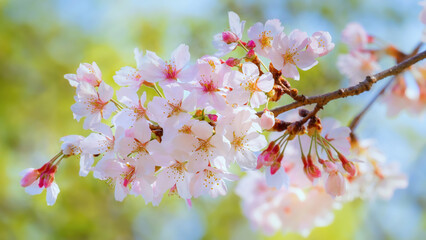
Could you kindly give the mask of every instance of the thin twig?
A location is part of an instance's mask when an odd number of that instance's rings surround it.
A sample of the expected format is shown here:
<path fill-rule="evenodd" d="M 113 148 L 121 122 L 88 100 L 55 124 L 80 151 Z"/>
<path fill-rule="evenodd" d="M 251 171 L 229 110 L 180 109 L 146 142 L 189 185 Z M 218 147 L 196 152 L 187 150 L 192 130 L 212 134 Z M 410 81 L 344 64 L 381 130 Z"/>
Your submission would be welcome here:
<path fill-rule="evenodd" d="M 426 50 L 420 53 L 413 56 L 390 68 L 373 75 L 366 77 L 364 81 L 361 82 L 356 85 L 346 88 L 342 88 L 335 91 L 320 95 L 306 97 L 303 101 L 299 101 L 270 110 L 276 116 L 289 110 L 294 109 L 298 107 L 317 103 L 324 106 L 329 102 L 335 99 L 344 98 L 351 96 L 359 95 L 360 94 L 371 89 L 372 85 L 381 80 L 389 76 L 393 76 L 398 74 L 405 70 L 409 67 L 418 62 L 426 58 Z M 258 112 L 257 115 L 260 116 L 264 112 Z"/>
<path fill-rule="evenodd" d="M 352 132 L 357 127 L 360 120 L 363 116 L 380 96 L 384 93 L 386 89 L 390 86 L 394 79 L 395 78 L 393 78 L 388 81 L 388 82 L 381 90 L 378 94 L 376 94 L 364 108 L 351 122 L 349 126 Z"/>

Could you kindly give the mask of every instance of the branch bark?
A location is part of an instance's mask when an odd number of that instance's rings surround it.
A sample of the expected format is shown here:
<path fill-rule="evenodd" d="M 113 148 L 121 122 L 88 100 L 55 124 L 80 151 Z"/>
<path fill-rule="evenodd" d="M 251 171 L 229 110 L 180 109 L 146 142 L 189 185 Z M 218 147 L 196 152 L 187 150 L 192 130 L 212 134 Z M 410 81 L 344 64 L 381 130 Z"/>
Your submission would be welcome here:
<path fill-rule="evenodd" d="M 377 82 L 389 76 L 393 76 L 398 74 L 402 72 L 414 64 L 426 58 L 426 50 L 411 57 L 392 67 L 380 72 L 370 76 L 367 76 L 364 81 L 361 82 L 356 85 L 346 88 L 342 88 L 335 91 L 320 95 L 308 97 L 300 101 L 296 101 L 290 104 L 278 107 L 270 110 L 276 116 L 287 111 L 306 105 L 317 104 L 321 106 L 325 106 L 329 102 L 333 100 L 358 95 L 366 91 L 370 90 L 373 85 Z M 264 112 L 258 112 L 257 115 L 260 116 Z"/>

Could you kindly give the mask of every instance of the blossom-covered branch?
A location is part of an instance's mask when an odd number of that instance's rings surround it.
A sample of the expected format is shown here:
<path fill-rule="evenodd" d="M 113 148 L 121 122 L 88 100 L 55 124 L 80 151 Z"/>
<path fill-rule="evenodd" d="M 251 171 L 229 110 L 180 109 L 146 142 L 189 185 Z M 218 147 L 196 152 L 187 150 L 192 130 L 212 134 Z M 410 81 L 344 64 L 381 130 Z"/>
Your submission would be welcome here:
<path fill-rule="evenodd" d="M 356 85 L 346 88 L 342 88 L 335 91 L 320 95 L 313 96 L 304 98 L 299 101 L 294 102 L 290 104 L 278 107 L 270 110 L 276 116 L 289 110 L 308 105 L 316 103 L 324 106 L 329 102 L 333 100 L 358 95 L 366 91 L 370 90 L 373 85 L 377 82 L 387 77 L 396 75 L 402 72 L 414 64 L 426 58 L 426 50 L 412 57 L 407 59 L 396 65 L 390 68 L 373 75 L 366 77 L 364 81 L 361 82 Z M 262 112 L 259 112 L 257 114 L 261 116 Z"/>

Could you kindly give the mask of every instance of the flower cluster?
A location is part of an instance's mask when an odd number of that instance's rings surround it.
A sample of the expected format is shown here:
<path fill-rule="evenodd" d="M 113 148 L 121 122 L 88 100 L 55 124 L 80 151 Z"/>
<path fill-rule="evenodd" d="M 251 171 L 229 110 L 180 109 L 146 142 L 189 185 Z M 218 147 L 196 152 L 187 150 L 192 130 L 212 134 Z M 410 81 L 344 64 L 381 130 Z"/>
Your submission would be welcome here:
<path fill-rule="evenodd" d="M 383 156 L 374 149 L 369 141 L 355 142 L 351 145 L 349 139 L 350 128 L 340 126 L 336 120 L 327 117 L 322 124 L 322 129 L 310 130 L 314 133 L 300 136 L 298 140 L 293 141 L 284 135 L 272 134 L 270 138 L 277 138 L 273 147 L 268 147 L 259 157 L 259 165 L 269 165 L 265 171 L 265 178 L 258 172 L 250 172 L 238 184 L 236 192 L 242 199 L 243 210 L 255 229 L 259 229 L 266 234 L 273 235 L 278 231 L 287 232 L 297 232 L 305 236 L 309 235 L 313 228 L 329 225 L 333 219 L 333 210 L 340 208 L 341 204 L 358 198 L 365 199 L 373 199 L 377 197 L 384 199 L 389 199 L 395 190 L 407 187 L 407 177 L 399 171 L 398 167 L 393 163 L 387 164 Z M 286 117 L 287 121 L 298 117 L 291 113 Z M 280 153 L 279 148 L 284 143 L 285 154 Z M 352 161 L 347 160 L 343 154 L 351 156 Z M 276 164 L 282 165 L 276 170 Z M 311 155 L 311 150 L 316 153 Z"/>
<path fill-rule="evenodd" d="M 215 56 L 205 56 L 196 60 L 195 64 L 190 63 L 189 46 L 181 44 L 173 51 L 169 59 L 162 59 L 153 52 L 135 50 L 136 68 L 127 66 L 120 69 L 113 78 L 121 88 L 116 91 L 103 80 L 101 72 L 96 63 L 82 63 L 75 74 L 65 74 L 71 86 L 76 88 L 75 104 L 70 107 L 76 120 L 84 119 L 83 128 L 94 131 L 88 136 L 68 136 L 63 138 L 62 150 L 59 155 L 40 169 L 32 170 L 24 176 L 22 187 L 32 186 L 39 180 L 38 191 L 51 188 L 55 172 L 61 160 L 73 155 L 80 155 L 80 175 L 85 176 L 92 171 L 95 178 L 107 181 L 115 186 L 115 199 L 121 201 L 129 194 L 140 195 L 148 202 L 158 205 L 165 193 L 176 194 L 189 202 L 191 198 L 207 194 L 213 197 L 226 194 L 227 189 L 225 181 L 234 181 L 239 177 L 229 172 L 229 167 L 234 163 L 244 170 L 255 169 L 257 164 L 256 153 L 266 147 L 267 142 L 262 133 L 262 127 L 270 128 L 275 124 L 273 115 L 258 117 L 254 109 L 262 107 L 267 111 L 267 104 L 273 97 L 276 101 L 284 93 L 276 90 L 277 80 L 286 81 L 281 75 L 279 79 L 260 67 L 265 64 L 258 58 L 258 54 L 271 60 L 270 68 L 288 78 L 299 79 L 298 69 L 308 70 L 318 63 L 316 59 L 327 54 L 334 46 L 328 32 L 318 32 L 310 36 L 297 29 L 286 35 L 279 20 L 269 20 L 265 24 L 257 23 L 248 29 L 249 42 L 242 42 L 245 22 L 236 14 L 230 11 L 229 16 L 230 30 L 214 36 L 214 45 L 219 49 Z M 221 59 L 217 57 L 232 51 L 239 46 L 248 52 L 241 58 Z M 158 95 L 147 101 L 146 88 L 154 88 Z M 49 199 L 49 205 L 55 201 Z"/>
<path fill-rule="evenodd" d="M 65 136 L 59 153 L 39 169 L 25 169 L 21 183 L 29 194 L 39 194 L 46 188 L 48 206 L 55 203 L 60 189 L 54 180 L 61 161 L 75 155 L 80 159 L 80 176 L 87 176 L 91 171 L 95 178 L 105 181 L 115 188 L 114 196 L 117 201 L 123 201 L 129 194 L 142 197 L 147 204 L 158 205 L 166 193 L 179 196 L 191 205 L 192 198 L 208 195 L 214 197 L 227 194 L 227 181 L 236 181 L 239 177 L 230 171 L 232 165 L 249 173 L 238 185 L 237 193 L 243 200 L 243 210 L 254 226 L 270 234 L 279 230 L 294 231 L 307 235 L 314 226 L 325 226 L 333 219 L 332 209 L 344 200 L 348 201 L 358 197 L 371 196 L 374 191 L 383 197 L 389 197 L 395 189 L 405 187 L 406 179 L 397 171 L 372 159 L 365 147 L 357 145 L 356 155 L 348 159 L 351 155 L 349 138 L 350 128 L 340 126 L 335 119 L 319 119 L 316 114 L 322 105 L 311 111 L 300 109 L 280 120 L 268 108 L 269 103 L 279 101 L 282 96 L 287 95 L 297 102 L 306 98 L 291 86 L 289 80 L 300 80 L 299 70 L 306 71 L 318 64 L 318 59 L 333 50 L 334 44 L 328 32 L 318 31 L 311 35 L 297 29 L 286 34 L 280 21 L 275 19 L 255 24 L 247 29 L 248 40 L 243 42 L 245 24 L 235 12 L 229 12 L 229 29 L 214 36 L 213 44 L 217 49 L 216 54 L 203 56 L 191 63 L 189 48 L 186 44 L 179 45 L 166 60 L 153 52 L 134 50 L 136 67 L 125 66 L 118 70 L 113 78 L 119 89 L 115 90 L 103 78 L 97 63 L 82 63 L 75 74 L 64 75 L 75 90 L 75 103 L 70 107 L 77 122 L 84 119 L 83 128 L 92 131 L 87 137 L 76 135 Z M 352 23 L 344 30 L 343 41 L 349 45 L 351 52 L 339 58 L 340 70 L 356 83 L 378 68 L 378 50 L 367 50 L 367 45 L 376 41 L 358 24 Z M 422 81 L 420 99 L 425 102 L 425 70 L 418 68 L 416 73 Z M 245 50 L 244 56 L 226 58 L 222 57 L 238 48 Z M 393 48 L 385 49 L 399 61 L 406 56 Z M 157 96 L 147 97 L 147 90 L 154 90 Z M 268 132 L 272 132 L 269 144 L 264 135 Z M 359 161 L 367 162 L 368 166 L 362 167 Z"/>

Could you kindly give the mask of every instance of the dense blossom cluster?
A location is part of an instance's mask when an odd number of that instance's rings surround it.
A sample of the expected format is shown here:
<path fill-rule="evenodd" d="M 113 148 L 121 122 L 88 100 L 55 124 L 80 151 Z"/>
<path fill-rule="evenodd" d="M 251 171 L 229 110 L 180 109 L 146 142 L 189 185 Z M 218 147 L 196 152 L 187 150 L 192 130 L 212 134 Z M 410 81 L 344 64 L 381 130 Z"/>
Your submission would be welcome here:
<path fill-rule="evenodd" d="M 280 21 L 275 19 L 255 24 L 247 29 L 248 41 L 243 41 L 245 24 L 235 12 L 229 12 L 229 30 L 214 36 L 213 44 L 217 49 L 216 54 L 203 56 L 191 64 L 189 46 L 180 44 L 167 59 L 162 59 L 153 52 L 135 50 L 136 67 L 122 67 L 113 78 L 120 87 L 117 91 L 106 83 L 96 63 L 82 63 L 75 74 L 66 74 L 65 77 L 76 91 L 75 102 L 71 107 L 75 120 L 84 120 L 83 127 L 93 132 L 86 137 L 74 135 L 62 137 L 61 151 L 39 169 L 25 169 L 21 183 L 29 194 L 39 194 L 46 188 L 48 205 L 54 204 L 60 191 L 54 179 L 60 162 L 73 155 L 80 158 L 80 176 L 86 176 L 92 171 L 95 178 L 108 182 L 115 188 L 115 199 L 122 202 L 128 194 L 141 196 L 147 204 L 159 205 L 165 193 L 177 195 L 191 205 L 191 199 L 206 195 L 213 197 L 227 194 L 227 181 L 236 181 L 239 177 L 229 170 L 234 164 L 247 173 L 237 186 L 236 192 L 241 197 L 244 212 L 254 226 L 269 234 L 279 231 L 295 231 L 307 236 L 313 227 L 329 225 L 333 218 L 332 210 L 344 202 L 359 198 L 389 198 L 397 188 L 405 188 L 408 179 L 397 168 L 386 164 L 371 146 L 364 142 L 350 141 L 350 129 L 329 118 L 321 120 L 315 110 L 297 109 L 278 119 L 268 108 L 269 102 L 277 102 L 285 93 L 297 101 L 300 96 L 287 79 L 300 80 L 299 70 L 306 71 L 318 64 L 318 59 L 333 50 L 334 44 L 328 32 L 318 31 L 311 35 L 297 29 L 286 34 Z M 355 84 L 378 69 L 379 51 L 366 48 L 377 40 L 356 23 L 351 23 L 344 29 L 342 39 L 349 47 L 350 53 L 339 57 L 338 68 Z M 421 107 L 426 106 L 426 70 L 420 67 L 411 70 L 419 83 Z M 404 94 L 401 89 L 405 80 L 399 74 L 390 92 Z M 245 49 L 245 55 L 239 58 L 222 58 L 237 48 Z M 386 52 L 400 61 L 405 55 L 392 47 L 387 47 Z M 157 95 L 151 98 L 147 95 L 147 89 L 153 89 Z M 269 131 L 269 142 L 263 134 Z"/>
<path fill-rule="evenodd" d="M 300 141 L 290 141 L 285 144 L 285 151 L 284 158 L 280 160 L 282 166 L 275 175 L 270 174 L 272 167 L 265 169 L 265 178 L 260 172 L 249 172 L 238 184 L 236 192 L 243 200 L 242 204 L 244 213 L 250 220 L 254 228 L 259 229 L 270 236 L 278 231 L 289 232 L 298 232 L 306 237 L 314 227 L 328 226 L 334 218 L 333 210 L 340 208 L 343 203 L 357 199 L 372 199 L 379 198 L 388 200 L 396 189 L 405 188 L 408 183 L 407 177 L 401 172 L 395 163 L 386 163 L 384 156 L 374 149 L 371 141 L 363 141 L 350 143 L 350 128 L 341 126 L 335 119 L 325 118 L 322 124 L 322 131 L 315 133 L 310 138 L 309 134 L 300 136 Z M 289 112 L 284 117 L 287 122 L 298 118 L 296 113 Z M 274 133 L 270 137 L 279 139 L 281 135 Z M 344 155 L 350 156 L 352 161 L 347 160 Z M 316 154 L 310 155 L 311 150 Z M 304 157 L 304 152 L 309 154 Z M 303 170 L 306 174 L 300 174 Z"/>

